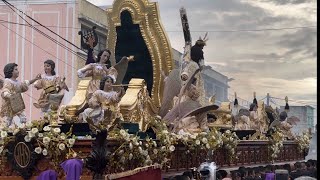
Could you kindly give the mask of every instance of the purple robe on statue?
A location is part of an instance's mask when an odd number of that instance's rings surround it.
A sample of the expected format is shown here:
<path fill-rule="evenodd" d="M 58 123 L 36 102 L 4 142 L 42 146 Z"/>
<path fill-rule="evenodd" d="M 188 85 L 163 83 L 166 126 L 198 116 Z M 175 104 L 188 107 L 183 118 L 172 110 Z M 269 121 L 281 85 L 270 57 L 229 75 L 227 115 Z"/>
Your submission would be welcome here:
<path fill-rule="evenodd" d="M 57 176 L 58 176 L 56 172 L 53 170 L 47 170 L 43 172 L 37 177 L 37 180 L 57 180 Z"/>
<path fill-rule="evenodd" d="M 66 175 L 66 180 L 79 180 L 82 172 L 83 162 L 82 160 L 78 159 L 70 159 L 68 160 L 67 160 L 62 163 L 61 162 L 61 167 L 62 167 Z"/>

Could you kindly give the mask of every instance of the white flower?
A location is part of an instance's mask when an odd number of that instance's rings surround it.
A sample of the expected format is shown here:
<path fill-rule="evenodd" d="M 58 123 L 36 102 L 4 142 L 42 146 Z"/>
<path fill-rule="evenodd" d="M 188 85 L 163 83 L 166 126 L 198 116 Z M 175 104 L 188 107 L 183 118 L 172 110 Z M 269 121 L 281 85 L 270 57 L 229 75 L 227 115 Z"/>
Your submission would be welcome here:
<path fill-rule="evenodd" d="M 232 132 L 229 130 L 226 131 L 227 135 L 228 134 Z"/>
<path fill-rule="evenodd" d="M 35 135 L 32 131 L 28 131 L 28 135 L 30 138 L 35 137 Z"/>
<path fill-rule="evenodd" d="M 27 121 L 25 124 L 25 125 L 27 128 L 31 128 L 33 124 L 32 123 L 31 121 Z"/>
<path fill-rule="evenodd" d="M 123 155 L 120 160 L 120 162 L 125 163 L 125 157 Z"/>
<path fill-rule="evenodd" d="M 124 137 L 126 136 L 126 131 L 122 129 L 120 131 L 120 135 Z"/>
<path fill-rule="evenodd" d="M 207 135 L 207 133 L 205 132 L 201 132 L 200 135 Z"/>
<path fill-rule="evenodd" d="M 53 129 L 54 133 L 60 133 L 61 132 L 60 128 L 55 128 Z"/>
<path fill-rule="evenodd" d="M 62 135 L 60 137 L 61 140 L 65 140 L 66 138 L 66 136 Z"/>
<path fill-rule="evenodd" d="M 48 152 L 47 149 L 44 148 L 42 152 L 43 155 L 46 156 L 47 156 Z"/>
<path fill-rule="evenodd" d="M 206 144 L 206 148 L 209 149 L 210 149 L 210 145 L 208 144 Z"/>
<path fill-rule="evenodd" d="M 163 146 L 162 145 L 161 150 L 165 150 L 166 148 L 167 147 Z"/>
<path fill-rule="evenodd" d="M 4 148 L 4 146 L 0 146 L 0 154 L 1 154 Z"/>
<path fill-rule="evenodd" d="M 46 126 L 42 129 L 45 131 L 50 131 L 52 129 L 48 126 Z"/>
<path fill-rule="evenodd" d="M 202 138 L 202 141 L 205 145 L 208 141 L 207 138 L 203 137 L 205 138 Z"/>
<path fill-rule="evenodd" d="M 119 152 L 120 155 L 123 154 L 124 151 L 121 149 Z"/>
<path fill-rule="evenodd" d="M 156 148 L 157 146 L 157 145 L 156 141 L 153 141 L 153 144 Z"/>
<path fill-rule="evenodd" d="M 133 146 L 131 142 L 129 144 L 129 149 L 132 150 Z"/>
<path fill-rule="evenodd" d="M 157 154 L 158 152 L 157 148 L 156 150 L 155 148 L 153 151 L 154 154 Z"/>
<path fill-rule="evenodd" d="M 197 140 L 194 142 L 198 145 L 200 145 L 200 141 L 198 140 Z"/>
<path fill-rule="evenodd" d="M 7 137 L 7 132 L 5 131 L 1 131 L 1 138 L 3 138 Z"/>
<path fill-rule="evenodd" d="M 21 129 L 17 128 L 15 130 L 14 128 L 13 135 L 16 135 L 20 130 Z"/>
<path fill-rule="evenodd" d="M 142 144 L 142 142 L 140 140 L 139 143 L 140 147 Z"/>
<path fill-rule="evenodd" d="M 163 130 L 162 133 L 164 134 L 168 134 L 168 131 L 167 130 Z"/>
<path fill-rule="evenodd" d="M 190 138 L 195 139 L 196 139 L 196 135 L 191 135 Z"/>
<path fill-rule="evenodd" d="M 133 154 L 131 152 L 129 155 L 129 159 L 130 161 L 133 157 Z"/>
<path fill-rule="evenodd" d="M 142 149 L 139 145 L 138 149 L 139 153 L 141 153 L 142 155 L 143 151 Z"/>
<path fill-rule="evenodd" d="M 145 156 L 148 156 L 148 152 L 149 151 L 145 150 L 141 153 Z"/>
<path fill-rule="evenodd" d="M 150 146 L 146 143 L 145 145 L 147 149 L 149 147 Z"/>
<path fill-rule="evenodd" d="M 75 141 L 75 139 L 68 139 L 68 143 L 71 145 L 74 145 Z"/>
<path fill-rule="evenodd" d="M 175 148 L 172 144 L 169 148 L 169 149 L 172 153 L 175 149 Z"/>
<path fill-rule="evenodd" d="M 43 139 L 43 143 L 46 144 L 48 144 L 49 143 L 51 139 L 48 137 L 44 137 Z"/>
<path fill-rule="evenodd" d="M 34 151 L 38 154 L 40 154 L 42 152 L 42 148 L 40 147 L 36 147 Z"/>
<path fill-rule="evenodd" d="M 42 133 L 38 133 L 38 137 L 42 138 L 43 136 L 43 134 Z"/>
<path fill-rule="evenodd" d="M 34 135 L 35 134 L 38 132 L 38 129 L 36 128 L 32 128 L 31 131 Z"/>
<path fill-rule="evenodd" d="M 60 143 L 59 146 L 60 151 L 61 150 L 65 150 L 65 144 L 64 143 Z"/>
<path fill-rule="evenodd" d="M 31 137 L 28 135 L 27 134 L 24 138 L 24 139 L 26 142 L 30 142 L 31 141 Z"/>

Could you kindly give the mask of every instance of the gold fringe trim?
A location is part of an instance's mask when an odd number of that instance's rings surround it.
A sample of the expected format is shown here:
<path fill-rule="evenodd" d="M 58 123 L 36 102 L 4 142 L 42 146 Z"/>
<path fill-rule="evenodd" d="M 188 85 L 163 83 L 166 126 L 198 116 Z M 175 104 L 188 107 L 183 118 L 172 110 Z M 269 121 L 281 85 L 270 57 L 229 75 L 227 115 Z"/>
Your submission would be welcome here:
<path fill-rule="evenodd" d="M 146 171 L 150 169 L 161 169 L 161 165 L 157 164 L 155 165 L 148 166 L 142 167 L 136 168 L 136 169 L 123 172 L 119 173 L 111 174 L 105 176 L 105 180 L 112 180 L 125 177 L 127 176 L 131 176 L 141 172 Z"/>

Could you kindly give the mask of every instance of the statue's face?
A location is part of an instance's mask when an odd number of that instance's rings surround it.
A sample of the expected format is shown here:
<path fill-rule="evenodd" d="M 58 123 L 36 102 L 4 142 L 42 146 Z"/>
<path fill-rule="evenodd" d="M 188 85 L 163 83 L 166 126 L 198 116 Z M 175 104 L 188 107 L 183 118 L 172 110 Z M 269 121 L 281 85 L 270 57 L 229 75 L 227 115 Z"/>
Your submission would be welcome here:
<path fill-rule="evenodd" d="M 100 59 L 100 63 L 104 64 L 107 63 L 108 59 L 109 61 L 110 54 L 106 51 L 104 51 L 101 56 Z"/>
<path fill-rule="evenodd" d="M 13 79 L 14 78 L 18 78 L 19 76 L 19 71 L 17 66 L 15 66 L 13 71 L 12 74 Z"/>
<path fill-rule="evenodd" d="M 107 91 L 111 90 L 112 86 L 111 87 L 112 83 L 112 80 L 109 78 L 108 78 L 105 83 L 104 90 Z"/>
<path fill-rule="evenodd" d="M 44 63 L 44 70 L 46 74 L 51 74 L 52 70 L 52 68 L 50 64 Z"/>

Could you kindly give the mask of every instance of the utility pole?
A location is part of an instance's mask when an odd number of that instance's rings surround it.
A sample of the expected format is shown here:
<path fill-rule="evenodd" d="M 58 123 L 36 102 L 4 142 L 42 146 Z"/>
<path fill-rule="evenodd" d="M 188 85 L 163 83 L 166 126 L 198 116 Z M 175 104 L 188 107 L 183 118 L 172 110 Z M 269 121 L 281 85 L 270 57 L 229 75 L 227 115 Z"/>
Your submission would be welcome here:
<path fill-rule="evenodd" d="M 266 105 L 267 103 L 267 106 L 269 106 L 270 96 L 268 92 L 267 94 L 267 98 L 266 96 L 267 101 Z"/>

